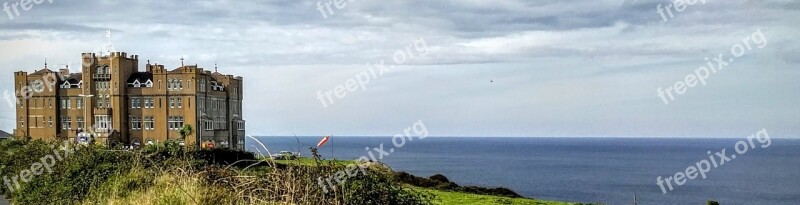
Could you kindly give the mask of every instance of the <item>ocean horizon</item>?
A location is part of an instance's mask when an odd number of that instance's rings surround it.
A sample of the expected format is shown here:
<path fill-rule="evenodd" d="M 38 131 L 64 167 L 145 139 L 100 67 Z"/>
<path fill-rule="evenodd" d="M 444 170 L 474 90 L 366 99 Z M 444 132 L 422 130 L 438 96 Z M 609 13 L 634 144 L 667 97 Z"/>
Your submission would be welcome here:
<path fill-rule="evenodd" d="M 784 138 L 771 138 L 769 147 L 751 150 L 709 171 L 706 179 L 699 178 L 688 181 L 665 194 L 656 183 L 657 176 L 670 177 L 701 160 L 708 159 L 709 151 L 713 153 L 724 149 L 733 154 L 735 143 L 746 138 L 648 138 L 614 137 L 429 137 L 406 142 L 396 147 L 392 137 L 369 136 L 339 137 L 334 136 L 318 152 L 325 158 L 352 160 L 364 156 L 371 158 L 381 157 L 374 150 L 371 155 L 365 148 L 372 150 L 383 144 L 386 153 L 380 161 L 386 163 L 396 171 L 403 171 L 419 176 L 426 177 L 436 174 L 443 174 L 456 184 L 490 187 L 507 187 L 526 197 L 540 199 L 576 202 L 598 202 L 608 204 L 628 204 L 632 202 L 635 194 L 640 204 L 701 204 L 708 200 L 714 200 L 724 204 L 796 204 L 800 199 L 800 184 L 788 179 L 800 179 L 800 139 Z M 300 151 L 303 156 L 310 156 L 308 148 L 315 146 L 322 137 L 261 136 L 257 138 L 273 153 L 281 151 Z M 247 149 L 256 152 L 267 153 L 254 141 L 248 138 Z"/>

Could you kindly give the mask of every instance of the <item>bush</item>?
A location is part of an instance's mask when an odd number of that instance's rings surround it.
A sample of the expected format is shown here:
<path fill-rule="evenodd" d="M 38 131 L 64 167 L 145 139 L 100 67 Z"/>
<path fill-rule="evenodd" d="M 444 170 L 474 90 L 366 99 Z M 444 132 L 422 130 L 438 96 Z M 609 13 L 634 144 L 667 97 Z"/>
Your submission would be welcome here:
<path fill-rule="evenodd" d="M 430 204 L 432 196 L 404 188 L 386 170 L 368 169 L 367 175 L 361 174 L 349 178 L 340 189 L 327 193 L 317 183 L 317 178 L 330 176 L 337 171 L 346 169 L 344 165 L 335 163 L 318 163 L 314 165 L 289 164 L 280 165 L 256 160 L 252 153 L 230 150 L 187 150 L 183 147 L 168 144 L 149 146 L 139 152 L 129 151 L 115 151 L 93 146 L 85 146 L 63 160 L 55 163 L 52 173 L 45 173 L 34 177 L 29 183 L 21 184 L 20 190 L 8 191 L 6 186 L 0 186 L 0 190 L 16 204 L 356 204 L 378 204 L 409 205 Z M 0 172 L 5 175 L 16 175 L 22 170 L 29 169 L 32 163 L 49 154 L 61 144 L 41 141 L 2 141 L 0 145 Z"/>
<path fill-rule="evenodd" d="M 500 196 L 515 198 L 522 198 L 522 196 L 507 188 L 487 188 L 472 186 L 463 187 L 449 180 L 446 176 L 439 174 L 434 175 L 428 178 L 418 177 L 405 172 L 398 172 L 394 174 L 393 178 L 397 181 L 414 186 L 426 188 L 431 188 L 444 191 L 453 191 L 467 193 L 487 195 Z"/>
<path fill-rule="evenodd" d="M 5 195 L 11 197 L 16 203 L 23 204 L 73 204 L 81 202 L 93 188 L 99 187 L 108 179 L 130 169 L 132 155 L 124 152 L 113 153 L 94 146 L 82 147 L 68 156 L 59 148 L 63 143 L 36 141 L 22 142 L 12 145 L 4 143 L 0 149 L 11 151 L 0 160 L 3 165 L 2 172 L 14 176 L 19 174 L 21 170 L 30 169 L 33 163 L 48 155 L 60 157 L 64 161 L 56 161 L 51 168 L 52 172 L 46 171 L 39 175 L 31 178 L 30 182 L 26 183 L 19 181 L 20 185 L 19 189 L 12 192 L 5 187 L 2 188 Z M 54 155 L 54 150 L 60 153 Z"/>

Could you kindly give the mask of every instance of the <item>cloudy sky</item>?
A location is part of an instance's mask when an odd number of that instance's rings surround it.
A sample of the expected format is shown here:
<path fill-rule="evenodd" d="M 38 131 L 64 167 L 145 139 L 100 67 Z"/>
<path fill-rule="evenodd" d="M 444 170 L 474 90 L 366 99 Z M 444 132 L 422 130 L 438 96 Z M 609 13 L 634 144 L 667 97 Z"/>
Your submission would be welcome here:
<path fill-rule="evenodd" d="M 332 5 L 333 15 L 324 7 L 330 0 L 210 1 L 115 1 L 55 0 L 19 10 L 19 14 L 4 11 L 0 17 L 0 85 L 0 91 L 12 92 L 12 71 L 42 69 L 45 57 L 51 66 L 71 64 L 78 69 L 81 52 L 97 52 L 105 41 L 105 30 L 112 30 L 112 40 L 117 50 L 140 55 L 142 65 L 147 60 L 173 68 L 180 66 L 180 58 L 185 57 L 187 63 L 210 69 L 217 63 L 221 72 L 244 76 L 245 80 L 245 117 L 248 121 L 248 135 L 394 135 L 421 119 L 433 136 L 557 136 L 744 137 L 765 127 L 773 137 L 800 137 L 800 47 L 800 2 L 792 0 L 709 0 L 672 12 L 674 17 L 666 21 L 657 11 L 658 5 L 666 6 L 669 1 L 647 0 L 604 0 L 582 1 L 546 0 L 414 0 L 392 1 L 354 0 L 340 9 Z M 750 48 L 719 72 L 711 74 L 705 84 L 690 88 L 666 106 L 658 94 L 657 89 L 671 87 L 720 54 L 731 57 L 731 47 L 745 45 Z M 394 65 L 393 55 L 399 50 L 414 56 L 356 90 L 324 107 L 317 94 L 332 90 L 370 69 L 367 65 L 384 61 Z M 10 131 L 14 125 L 14 110 L 4 101 L 0 109 L 1 129 Z M 753 33 L 761 30 L 766 41 L 756 42 Z M 407 46 L 424 39 L 424 47 Z M 5 0 L 10 6 L 18 1 Z"/>

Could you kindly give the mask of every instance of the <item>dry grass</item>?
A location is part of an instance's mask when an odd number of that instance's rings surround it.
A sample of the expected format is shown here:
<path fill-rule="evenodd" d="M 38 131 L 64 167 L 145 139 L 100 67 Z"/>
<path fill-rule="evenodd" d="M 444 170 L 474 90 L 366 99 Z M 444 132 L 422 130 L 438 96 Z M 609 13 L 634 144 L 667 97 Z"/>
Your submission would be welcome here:
<path fill-rule="evenodd" d="M 357 185 L 345 185 L 329 193 L 325 193 L 317 182 L 317 178 L 330 176 L 337 171 L 345 168 L 345 164 L 321 161 L 312 165 L 298 161 L 294 163 L 275 163 L 271 161 L 245 161 L 244 168 L 212 166 L 203 166 L 200 171 L 192 168 L 191 160 L 179 161 L 177 164 L 167 168 L 145 168 L 138 162 L 128 173 L 122 173 L 106 182 L 99 190 L 94 190 L 83 204 L 146 205 L 179 205 L 224 204 L 316 204 L 336 205 L 349 204 L 380 204 L 398 201 L 394 204 L 425 204 L 423 199 L 405 189 L 389 180 L 385 170 L 371 169 L 369 176 L 356 176 L 349 180 Z"/>

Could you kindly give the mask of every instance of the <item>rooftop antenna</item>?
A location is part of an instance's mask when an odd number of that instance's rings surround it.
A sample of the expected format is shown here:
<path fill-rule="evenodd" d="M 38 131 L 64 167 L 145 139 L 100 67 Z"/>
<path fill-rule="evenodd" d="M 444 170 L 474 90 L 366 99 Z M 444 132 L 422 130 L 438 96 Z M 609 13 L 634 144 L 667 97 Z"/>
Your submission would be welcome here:
<path fill-rule="evenodd" d="M 184 64 L 184 59 L 185 61 L 184 57 L 181 57 L 180 59 L 181 61 L 181 65 L 183 68 Z"/>
<path fill-rule="evenodd" d="M 215 72 L 218 72 L 218 67 L 216 61 L 215 64 Z"/>
<path fill-rule="evenodd" d="M 44 68 L 47 69 L 47 59 L 45 56 L 44 63 Z"/>

